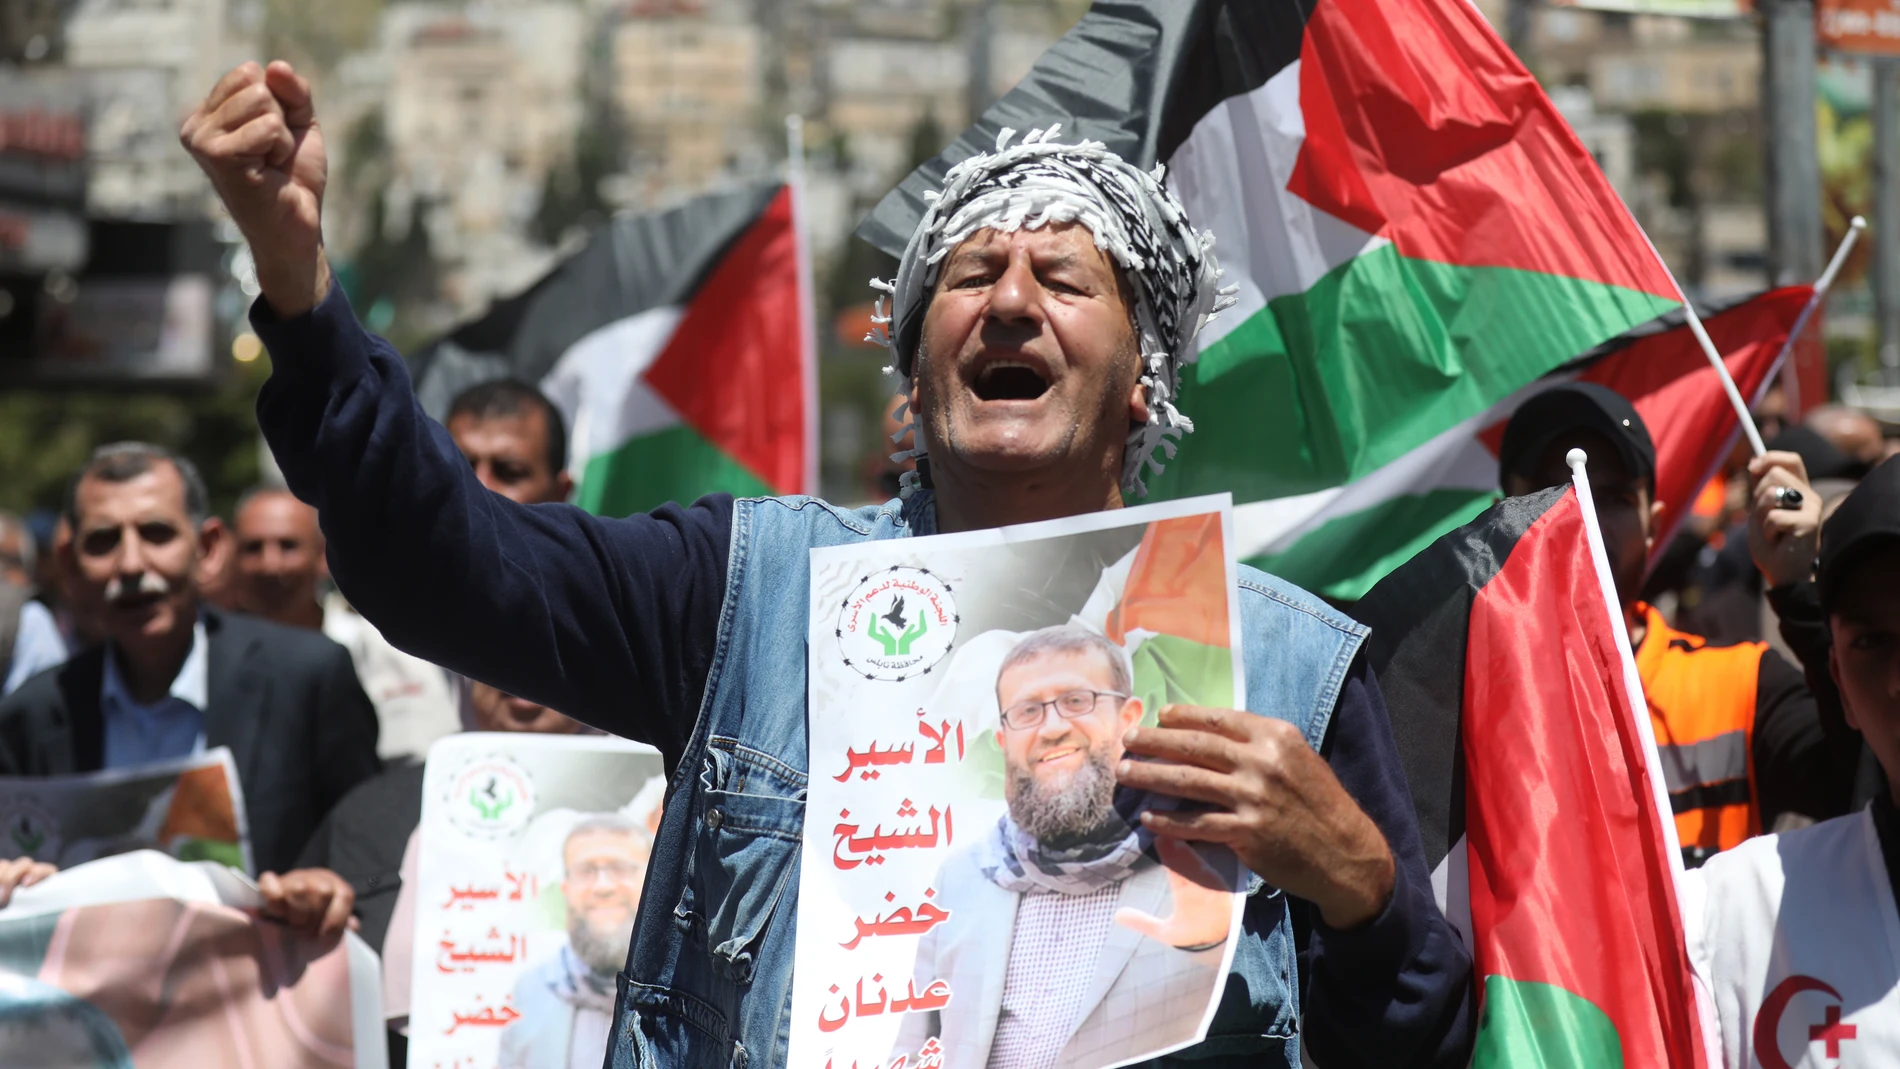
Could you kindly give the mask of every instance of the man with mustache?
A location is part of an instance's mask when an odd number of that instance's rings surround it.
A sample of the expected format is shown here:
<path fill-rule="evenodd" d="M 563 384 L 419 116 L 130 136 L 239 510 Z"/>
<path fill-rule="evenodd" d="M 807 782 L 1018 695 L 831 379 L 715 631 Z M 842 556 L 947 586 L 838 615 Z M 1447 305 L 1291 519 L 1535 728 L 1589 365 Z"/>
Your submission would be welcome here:
<path fill-rule="evenodd" d="M 950 914 L 920 942 L 913 974 L 915 991 L 942 979 L 954 994 L 941 1010 L 907 1014 L 892 1055 L 915 1055 L 932 1035 L 938 1037 L 945 1069 L 1019 1069 L 1113 1064 L 1177 1047 L 1195 1034 L 1217 981 L 1234 905 L 1220 878 L 1192 849 L 1170 839 L 1153 839 L 1165 868 L 1143 849 L 1142 837 L 1116 809 L 1116 765 L 1125 754 L 1121 738 L 1143 718 L 1126 653 L 1103 636 L 1073 624 L 1030 633 L 1004 659 L 997 675 L 998 740 L 1005 757 L 1007 815 L 976 844 L 951 857 L 936 878 L 934 903 Z"/>
<path fill-rule="evenodd" d="M 497 1069 L 598 1069 L 607 1053 L 615 992 L 615 976 L 631 939 L 652 842 L 645 829 L 621 816 L 608 814 L 584 818 L 569 832 L 563 848 L 564 878 L 561 886 L 567 909 L 569 944 L 518 977 L 510 1000 L 521 1016 L 501 1032 Z"/>
<path fill-rule="evenodd" d="M 379 723 L 378 750 L 383 760 L 421 759 L 432 741 L 461 728 L 447 674 L 441 668 L 395 649 L 337 593 L 318 601 L 320 583 L 328 576 L 323 535 L 315 511 L 284 489 L 265 486 L 247 491 L 234 510 L 232 528 L 236 542 L 232 590 L 239 610 L 288 626 L 318 630 L 348 650 L 359 680 L 376 709 Z"/>
<path fill-rule="evenodd" d="M 344 650 L 320 635 L 204 606 L 196 581 L 198 565 L 216 537 L 203 482 L 191 462 L 153 445 L 128 441 L 98 448 L 69 487 L 64 511 L 73 536 L 59 548 L 76 608 L 100 622 L 107 640 L 30 679 L 0 705 L 0 775 L 68 775 L 136 766 L 229 746 L 233 754 L 247 809 L 254 856 L 266 894 L 296 893 L 321 904 L 316 913 L 340 926 L 349 914 L 349 886 L 323 870 L 287 873 L 312 830 L 346 790 L 377 772 L 377 721 Z"/>

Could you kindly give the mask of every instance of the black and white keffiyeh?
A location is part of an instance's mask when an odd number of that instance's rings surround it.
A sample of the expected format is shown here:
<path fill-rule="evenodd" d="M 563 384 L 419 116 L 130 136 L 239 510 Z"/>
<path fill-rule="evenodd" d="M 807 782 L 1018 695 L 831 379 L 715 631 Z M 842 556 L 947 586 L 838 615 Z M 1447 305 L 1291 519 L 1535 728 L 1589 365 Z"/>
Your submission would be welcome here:
<path fill-rule="evenodd" d="M 1136 286 L 1135 320 L 1150 422 L 1131 431 L 1124 457 L 1122 486 L 1125 493 L 1146 494 L 1144 475 L 1162 471 L 1157 449 L 1173 458 L 1176 440 L 1194 426 L 1175 406 L 1182 364 L 1195 360 L 1194 337 L 1219 311 L 1234 304 L 1235 287 L 1221 288 L 1212 232 L 1196 231 L 1187 219 L 1181 201 L 1163 185 L 1164 166 L 1145 172 L 1127 163 L 1099 142 L 1058 143 L 1059 124 L 1012 142 L 1016 130 L 1002 129 L 993 152 L 972 156 L 948 170 L 942 192 L 925 195 L 927 210 L 905 249 L 894 281 L 871 280 L 879 292 L 872 320 L 879 325 L 867 339 L 890 348 L 907 394 L 924 313 L 945 257 L 976 231 L 1034 229 L 1053 223 L 1080 223 Z M 905 495 L 918 484 L 915 472 L 904 477 Z M 915 449 L 893 459 L 924 455 L 920 438 Z"/>
<path fill-rule="evenodd" d="M 1008 814 L 1001 816 L 989 837 L 979 867 L 984 876 L 1003 890 L 1021 894 L 1056 893 L 1072 895 L 1087 894 L 1130 877 L 1139 865 L 1156 863 L 1146 852 L 1152 848 L 1152 835 L 1138 825 L 1128 826 L 1125 834 L 1079 845 L 1065 850 L 1050 850 L 1020 828 Z"/>

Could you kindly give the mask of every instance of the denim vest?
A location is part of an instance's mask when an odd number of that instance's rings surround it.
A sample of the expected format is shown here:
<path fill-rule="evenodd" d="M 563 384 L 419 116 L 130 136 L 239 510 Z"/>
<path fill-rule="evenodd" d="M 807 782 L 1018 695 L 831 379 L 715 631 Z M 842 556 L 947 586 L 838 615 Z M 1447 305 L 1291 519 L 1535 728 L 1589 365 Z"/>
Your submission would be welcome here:
<path fill-rule="evenodd" d="M 786 1064 L 807 773 L 807 632 L 810 548 L 934 533 L 934 512 L 927 491 L 909 501 L 849 512 L 806 497 L 739 500 L 735 506 L 727 580 L 711 667 L 695 729 L 672 779 L 628 960 L 620 979 L 608 1063 L 611 1068 L 778 1069 Z M 1293 722 L 1316 749 L 1320 745 L 1349 666 L 1367 631 L 1308 594 L 1256 570 L 1242 566 L 1239 577 L 1248 710 Z M 1200 1065 L 1299 1066 L 1296 955 L 1285 897 L 1255 878 L 1227 986 L 1206 1042 L 1166 1058 Z"/>

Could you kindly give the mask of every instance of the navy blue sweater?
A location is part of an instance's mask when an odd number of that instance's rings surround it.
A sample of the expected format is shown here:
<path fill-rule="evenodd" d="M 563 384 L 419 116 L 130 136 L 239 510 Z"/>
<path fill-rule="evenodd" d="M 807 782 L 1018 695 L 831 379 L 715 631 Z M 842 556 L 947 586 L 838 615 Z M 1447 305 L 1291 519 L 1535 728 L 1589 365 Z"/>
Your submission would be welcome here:
<path fill-rule="evenodd" d="M 250 318 L 273 358 L 273 373 L 258 399 L 258 422 L 293 492 L 320 510 L 331 574 L 353 605 L 399 648 L 619 735 L 653 744 L 675 769 L 699 711 L 724 595 L 733 503 L 725 494 L 622 519 L 598 518 L 570 505 L 521 506 L 484 489 L 444 428 L 423 414 L 398 353 L 359 325 L 339 289 L 310 313 L 282 321 L 259 299 Z M 1385 832 L 1398 862 L 1394 897 L 1379 918 L 1348 932 L 1328 929 L 1313 910 L 1296 901 L 1307 1046 L 1327 1069 L 1349 1066 L 1465 1066 L 1473 1029 L 1469 954 L 1434 904 L 1409 796 L 1377 683 L 1361 656 L 1343 687 L 1321 750 L 1344 787 Z"/>

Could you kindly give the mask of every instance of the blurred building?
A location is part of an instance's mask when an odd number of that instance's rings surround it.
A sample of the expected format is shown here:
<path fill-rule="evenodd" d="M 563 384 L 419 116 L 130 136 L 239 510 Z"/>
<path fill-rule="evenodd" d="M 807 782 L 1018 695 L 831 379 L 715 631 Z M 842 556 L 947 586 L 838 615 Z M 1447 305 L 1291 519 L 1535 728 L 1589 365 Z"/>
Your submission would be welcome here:
<path fill-rule="evenodd" d="M 338 139 L 337 167 L 348 171 L 356 185 L 354 209 L 337 221 L 338 237 L 350 248 L 372 239 L 366 228 L 380 220 L 386 239 L 400 239 L 414 220 L 425 229 L 444 278 L 445 318 L 476 311 L 495 296 L 517 290 L 545 270 L 551 254 L 526 234 L 549 171 L 570 155 L 579 116 L 586 14 L 576 2 L 545 1 L 477 4 L 400 2 L 385 7 L 374 52 L 346 57 L 326 84 L 326 113 L 348 137 Z M 351 152 L 369 152 L 373 159 L 352 159 Z"/>
<path fill-rule="evenodd" d="M 82 74 L 89 117 L 88 210 L 97 217 L 151 220 L 203 219 L 211 215 L 213 198 L 194 162 L 178 148 L 178 123 L 211 89 L 229 68 L 256 55 L 262 8 L 253 0 L 80 0 L 64 28 L 64 66 Z"/>
<path fill-rule="evenodd" d="M 764 38 L 762 28 L 750 20 L 750 4 L 704 2 L 700 0 L 645 0 L 627 6 L 611 34 L 612 101 L 625 131 L 628 186 L 621 190 L 620 199 L 637 203 L 663 201 L 676 191 L 698 191 L 724 172 L 761 168 L 783 138 L 763 113 Z"/>

